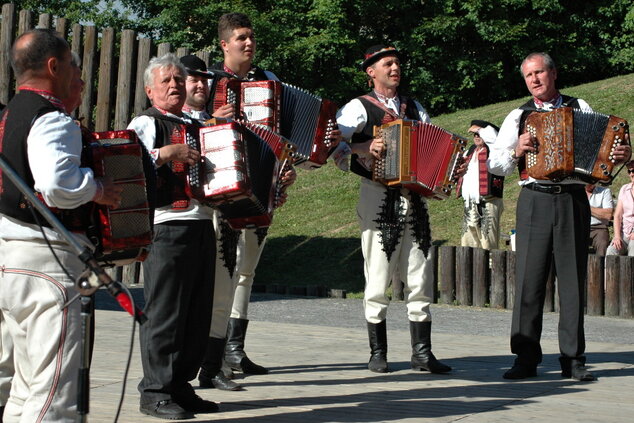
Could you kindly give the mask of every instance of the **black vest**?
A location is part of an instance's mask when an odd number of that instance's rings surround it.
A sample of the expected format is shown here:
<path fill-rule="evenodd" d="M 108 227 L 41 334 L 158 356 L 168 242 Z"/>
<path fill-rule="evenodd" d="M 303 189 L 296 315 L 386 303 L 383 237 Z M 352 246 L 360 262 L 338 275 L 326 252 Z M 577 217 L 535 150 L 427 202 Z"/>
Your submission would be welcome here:
<path fill-rule="evenodd" d="M 173 172 L 173 164 L 171 161 L 157 168 L 156 195 L 156 207 L 163 207 L 168 205 L 172 205 L 179 208 L 186 208 L 190 197 L 185 193 L 186 176 L 186 172 Z M 185 124 L 179 119 L 173 118 L 162 113 L 154 107 L 150 108 L 139 114 L 139 116 L 148 116 L 154 118 L 156 131 L 155 148 L 160 148 L 164 146 L 172 144 L 172 136 L 182 136 L 183 131 L 186 131 L 198 141 L 200 124 L 197 120 L 193 119 L 191 124 Z"/>
<path fill-rule="evenodd" d="M 34 188 L 34 179 L 29 166 L 27 151 L 27 139 L 34 121 L 41 116 L 47 113 L 59 110 L 45 98 L 30 91 L 21 91 L 13 97 L 0 116 L 0 152 L 11 167 L 25 182 L 29 187 Z M 0 169 L 0 213 L 27 223 L 36 223 L 30 210 L 26 198 Z M 43 225 L 50 226 L 43 217 L 39 216 L 39 220 Z"/>
<path fill-rule="evenodd" d="M 366 124 L 361 132 L 353 134 L 351 141 L 353 143 L 362 143 L 374 138 L 373 127 L 393 121 L 395 118 L 362 96 L 357 98 L 362 104 L 366 110 L 367 118 Z M 414 100 L 408 97 L 400 96 L 400 103 L 406 105 L 405 112 L 405 117 L 412 120 L 419 120 L 419 114 Z M 365 178 L 372 179 L 372 173 L 359 164 L 357 160 L 358 156 L 354 153 L 351 158 L 351 163 L 350 170 L 355 173 Z M 367 95 L 376 98 L 374 91 Z"/>

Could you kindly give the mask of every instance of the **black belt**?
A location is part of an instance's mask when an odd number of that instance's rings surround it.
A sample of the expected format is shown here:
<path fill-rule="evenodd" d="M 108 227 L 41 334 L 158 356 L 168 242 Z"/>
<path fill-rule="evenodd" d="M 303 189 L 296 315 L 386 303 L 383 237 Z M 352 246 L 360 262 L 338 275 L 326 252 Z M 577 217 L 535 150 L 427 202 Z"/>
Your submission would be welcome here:
<path fill-rule="evenodd" d="M 528 189 L 544 193 L 555 194 L 566 193 L 585 188 L 583 184 L 549 184 L 529 183 L 522 186 Z"/>

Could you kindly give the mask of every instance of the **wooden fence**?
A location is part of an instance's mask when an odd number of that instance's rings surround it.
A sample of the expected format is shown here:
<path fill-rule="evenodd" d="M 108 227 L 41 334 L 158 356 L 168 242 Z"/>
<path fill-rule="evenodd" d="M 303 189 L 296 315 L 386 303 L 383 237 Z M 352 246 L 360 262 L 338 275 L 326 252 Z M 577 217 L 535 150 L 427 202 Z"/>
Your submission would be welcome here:
<path fill-rule="evenodd" d="M 53 28 L 68 40 L 73 52 L 77 53 L 82 61 L 82 77 L 86 84 L 82 103 L 76 113 L 84 125 L 94 131 L 100 131 L 124 129 L 133 117 L 149 106 L 143 85 L 143 72 L 151 57 L 173 52 L 179 57 L 191 53 L 187 48 L 174 48 L 168 43 L 155 44 L 151 39 L 140 37 L 132 30 L 124 30 L 117 34 L 112 28 L 98 29 L 94 26 L 85 26 L 78 24 L 72 24 L 65 18 L 54 18 L 49 14 L 41 14 L 35 23 L 33 12 L 26 10 L 16 12 L 14 3 L 3 4 L 0 25 L 0 102 L 6 104 L 15 92 L 15 82 L 10 65 L 10 50 L 15 38 L 24 32 L 35 27 L 46 28 Z M 205 63 L 209 63 L 209 52 L 195 52 Z"/>

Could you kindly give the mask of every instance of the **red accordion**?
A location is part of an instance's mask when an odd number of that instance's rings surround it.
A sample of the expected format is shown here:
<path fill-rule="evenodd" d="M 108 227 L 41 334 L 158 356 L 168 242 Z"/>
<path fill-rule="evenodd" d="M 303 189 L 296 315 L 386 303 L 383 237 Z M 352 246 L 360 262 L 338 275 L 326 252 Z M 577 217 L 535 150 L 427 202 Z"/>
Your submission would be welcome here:
<path fill-rule="evenodd" d="M 294 164 L 309 169 L 316 168 L 325 164 L 331 147 L 330 133 L 336 126 L 336 114 L 337 108 L 334 103 L 314 95 L 302 89 L 277 81 L 243 81 L 236 79 L 221 78 L 216 85 L 214 96 L 214 110 L 225 104 L 235 104 L 234 115 L 237 119 L 262 124 L 293 142 L 297 147 Z"/>
<path fill-rule="evenodd" d="M 386 149 L 384 156 L 379 160 L 374 160 L 373 171 L 373 179 L 389 186 L 400 185 L 424 196 L 439 199 L 444 199 L 449 197 L 455 183 L 455 173 L 467 144 L 466 139 L 429 123 L 403 120 L 399 119 L 374 128 L 374 137 L 382 137 L 385 143 Z"/>
<path fill-rule="evenodd" d="M 204 189 L 207 202 L 215 204 L 233 228 L 264 227 L 270 225 L 279 190 L 278 183 L 280 171 L 280 163 L 270 145 L 262 138 L 237 121 L 229 123 L 200 128 L 201 153 L 204 158 L 205 166 Z"/>
<path fill-rule="evenodd" d="M 82 156 L 82 163 L 93 170 L 95 177 L 110 177 L 116 185 L 123 187 L 121 205 L 116 209 L 94 203 L 93 226 L 87 231 L 92 242 L 96 245 L 98 261 L 120 265 L 136 261 L 143 261 L 147 254 L 147 248 L 152 242 L 153 208 L 151 204 L 154 193 L 155 175 L 149 154 L 139 142 L 134 131 L 124 130 L 93 133 L 91 141 L 84 149 Z"/>

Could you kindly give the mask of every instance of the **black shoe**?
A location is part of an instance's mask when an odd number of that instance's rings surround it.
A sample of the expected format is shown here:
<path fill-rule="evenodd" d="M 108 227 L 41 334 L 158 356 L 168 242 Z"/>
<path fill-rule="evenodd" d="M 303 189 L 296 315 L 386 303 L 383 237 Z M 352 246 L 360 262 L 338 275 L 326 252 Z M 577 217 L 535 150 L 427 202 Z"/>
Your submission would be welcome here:
<path fill-rule="evenodd" d="M 202 398 L 197 395 L 193 394 L 186 397 L 180 398 L 177 399 L 178 404 L 183 408 L 189 412 L 194 413 L 213 413 L 219 411 L 219 407 L 215 402 L 202 399 Z"/>
<path fill-rule="evenodd" d="M 571 378 L 580 381 L 592 381 L 596 380 L 595 376 L 581 363 L 573 363 L 569 369 L 563 369 L 561 375 L 562 377 L 567 378 Z"/>
<path fill-rule="evenodd" d="M 227 378 L 221 370 L 213 377 L 209 377 L 205 375 L 201 372 L 198 377 L 200 388 L 214 388 L 222 390 L 231 391 L 239 391 L 243 389 L 241 385 Z"/>
<path fill-rule="evenodd" d="M 441 362 L 437 360 L 431 351 L 425 353 L 421 353 L 413 354 L 411 358 L 411 365 L 412 369 L 421 371 L 425 370 L 435 374 L 442 374 L 450 372 L 452 369 L 450 366 L 446 365 Z"/>
<path fill-rule="evenodd" d="M 373 372 L 380 373 L 386 373 L 389 371 L 387 362 L 386 355 L 382 354 L 373 354 L 370 359 L 368 363 L 368 369 Z"/>
<path fill-rule="evenodd" d="M 537 375 L 536 370 L 536 366 L 525 365 L 515 363 L 513 367 L 504 373 L 503 378 L 506 379 L 516 380 L 523 379 L 531 377 L 535 377 Z"/>
<path fill-rule="evenodd" d="M 232 369 L 231 368 L 226 362 L 223 356 L 223 359 L 221 369 L 222 372 L 227 379 L 233 379 L 235 376 Z"/>
<path fill-rule="evenodd" d="M 193 412 L 189 410 L 186 410 L 177 403 L 171 400 L 164 400 L 152 403 L 141 404 L 139 409 L 141 413 L 159 418 L 171 420 L 177 420 L 190 419 L 195 417 Z"/>

